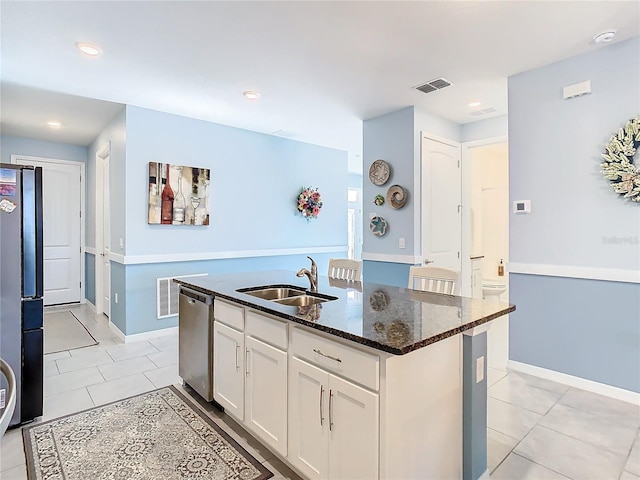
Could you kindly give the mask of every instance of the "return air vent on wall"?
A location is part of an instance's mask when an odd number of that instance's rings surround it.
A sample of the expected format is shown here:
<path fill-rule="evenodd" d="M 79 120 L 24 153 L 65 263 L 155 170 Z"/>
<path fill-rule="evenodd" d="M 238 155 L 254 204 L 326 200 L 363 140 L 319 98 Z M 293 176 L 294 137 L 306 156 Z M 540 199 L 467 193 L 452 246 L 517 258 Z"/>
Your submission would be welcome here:
<path fill-rule="evenodd" d="M 471 117 L 472 116 L 480 116 L 489 114 L 497 112 L 496 108 L 491 107 L 487 108 L 470 112 Z"/>
<path fill-rule="evenodd" d="M 192 277 L 205 276 L 208 274 L 204 273 L 202 274 L 197 274 L 171 277 L 157 278 L 157 318 L 161 319 L 178 315 L 179 285 L 171 280 L 178 277 L 178 279 Z"/>
<path fill-rule="evenodd" d="M 424 93 L 428 93 L 447 87 L 452 85 L 452 83 L 445 79 L 441 77 L 442 78 L 435 79 L 424 84 L 414 87 L 416 89 Z"/>

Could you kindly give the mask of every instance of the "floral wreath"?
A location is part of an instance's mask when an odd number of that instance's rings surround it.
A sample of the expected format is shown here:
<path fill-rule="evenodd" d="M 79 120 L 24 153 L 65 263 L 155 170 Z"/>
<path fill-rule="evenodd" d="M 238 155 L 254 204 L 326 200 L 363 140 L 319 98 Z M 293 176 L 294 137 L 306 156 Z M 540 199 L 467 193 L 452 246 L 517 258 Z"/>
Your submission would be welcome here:
<path fill-rule="evenodd" d="M 605 161 L 601 164 L 603 177 L 612 182 L 611 186 L 615 192 L 624 198 L 628 198 L 632 201 L 640 203 L 640 166 L 634 165 L 633 158 L 640 144 L 640 115 L 630 120 L 615 134 L 610 138 L 609 142 L 605 145 L 606 152 L 601 155 Z"/>
<path fill-rule="evenodd" d="M 313 218 L 317 218 L 323 205 L 320 193 L 317 188 L 309 187 L 304 187 L 298 197 L 297 204 L 297 208 L 301 215 L 309 221 Z"/>

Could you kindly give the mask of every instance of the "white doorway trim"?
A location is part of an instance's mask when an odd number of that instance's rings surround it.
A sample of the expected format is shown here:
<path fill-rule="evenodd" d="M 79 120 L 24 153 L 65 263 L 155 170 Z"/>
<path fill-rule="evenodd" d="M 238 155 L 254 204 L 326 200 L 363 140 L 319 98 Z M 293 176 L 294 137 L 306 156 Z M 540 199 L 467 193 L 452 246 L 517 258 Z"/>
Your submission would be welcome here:
<path fill-rule="evenodd" d="M 81 304 L 85 303 L 85 226 L 85 207 L 86 203 L 85 194 L 85 172 L 86 166 L 84 162 L 80 161 L 74 161 L 42 157 L 31 156 L 16 154 L 11 154 L 11 164 L 20 164 L 20 160 L 63 165 L 80 166 L 80 178 L 79 182 L 80 194 L 80 217 L 79 221 L 80 225 L 80 298 L 79 300 Z"/>
<path fill-rule="evenodd" d="M 461 162 L 462 188 L 462 243 L 461 247 L 462 265 L 462 272 L 463 276 L 461 284 L 461 295 L 471 297 L 471 264 L 470 255 L 472 254 L 471 221 L 472 221 L 470 208 L 471 204 L 471 189 L 472 191 L 471 164 L 472 157 L 471 150 L 474 148 L 503 143 L 508 143 L 508 136 L 505 135 L 462 143 Z"/>
<path fill-rule="evenodd" d="M 462 292 L 462 296 L 471 296 L 471 263 L 470 256 L 472 247 L 472 219 L 470 214 L 472 201 L 472 150 L 476 148 L 499 144 L 508 144 L 508 135 L 462 143 L 462 186 L 463 220 L 462 249 L 463 261 L 467 263 L 467 290 Z M 509 314 L 493 321 L 487 337 L 487 358 L 488 366 L 493 368 L 506 369 L 510 362 L 509 357 Z M 504 276 L 507 287 L 507 302 L 509 293 L 509 275 Z M 464 281 L 461 288 L 465 288 Z"/>
<path fill-rule="evenodd" d="M 95 204 L 96 206 L 95 217 L 95 305 L 97 314 L 101 314 L 105 312 L 105 306 L 103 300 L 104 296 L 103 294 L 105 286 L 103 285 L 104 271 L 104 267 L 103 260 L 101 255 L 104 250 L 104 195 L 103 172 L 103 164 L 106 158 L 110 156 L 111 144 L 109 140 L 103 147 L 96 152 L 95 161 Z"/>

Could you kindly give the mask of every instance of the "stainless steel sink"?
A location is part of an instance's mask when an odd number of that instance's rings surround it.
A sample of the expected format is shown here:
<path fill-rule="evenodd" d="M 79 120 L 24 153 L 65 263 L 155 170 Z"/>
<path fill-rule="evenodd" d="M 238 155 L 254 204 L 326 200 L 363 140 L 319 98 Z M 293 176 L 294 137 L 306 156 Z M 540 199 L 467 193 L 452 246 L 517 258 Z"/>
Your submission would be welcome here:
<path fill-rule="evenodd" d="M 301 295 L 295 297 L 285 298 L 274 300 L 273 301 L 280 304 L 284 305 L 297 306 L 308 306 L 324 302 L 331 300 L 324 298 L 308 295 Z"/>
<path fill-rule="evenodd" d="M 293 306 L 309 306 L 338 299 L 334 297 L 305 291 L 303 287 L 299 287 L 292 285 L 280 285 L 282 286 L 256 287 L 250 287 L 239 289 L 236 291 L 252 296 L 284 305 Z"/>
<path fill-rule="evenodd" d="M 255 287 L 251 287 L 247 289 L 239 289 L 238 292 L 267 300 L 273 300 L 284 299 L 290 297 L 297 297 L 305 294 L 305 290 L 291 286 L 292 287 L 271 287 L 265 288 Z"/>

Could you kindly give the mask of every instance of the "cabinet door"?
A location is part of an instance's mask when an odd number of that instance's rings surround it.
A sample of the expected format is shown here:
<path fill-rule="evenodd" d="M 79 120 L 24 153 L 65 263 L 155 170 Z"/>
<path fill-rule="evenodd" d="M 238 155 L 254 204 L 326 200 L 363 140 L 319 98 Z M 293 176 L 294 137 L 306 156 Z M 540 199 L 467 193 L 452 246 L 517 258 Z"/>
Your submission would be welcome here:
<path fill-rule="evenodd" d="M 324 371 L 296 358 L 292 358 L 290 362 L 289 409 L 289 461 L 311 480 L 328 478 L 328 374 Z"/>
<path fill-rule="evenodd" d="M 287 353 L 281 350 L 266 344 L 252 337 L 245 337 L 245 344 L 245 425 L 258 437 L 284 457 L 287 453 Z"/>
<path fill-rule="evenodd" d="M 216 321 L 214 325 L 214 399 L 230 414 L 239 420 L 243 420 L 244 400 L 244 337 L 243 333 L 231 328 Z"/>
<path fill-rule="evenodd" d="M 378 395 L 330 374 L 329 381 L 329 474 L 328 478 L 332 480 L 353 480 L 358 479 L 369 480 L 378 478 L 379 427 L 379 408 Z"/>

